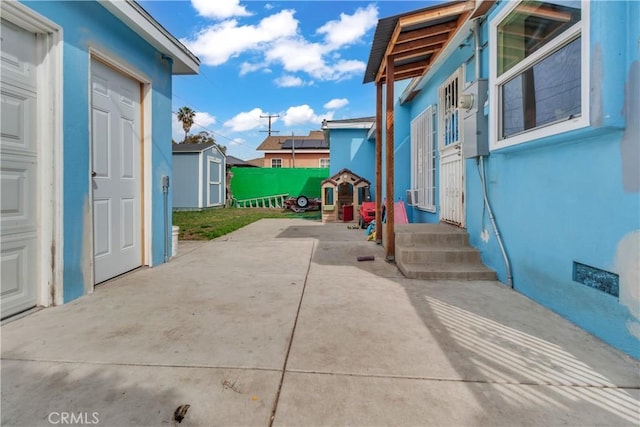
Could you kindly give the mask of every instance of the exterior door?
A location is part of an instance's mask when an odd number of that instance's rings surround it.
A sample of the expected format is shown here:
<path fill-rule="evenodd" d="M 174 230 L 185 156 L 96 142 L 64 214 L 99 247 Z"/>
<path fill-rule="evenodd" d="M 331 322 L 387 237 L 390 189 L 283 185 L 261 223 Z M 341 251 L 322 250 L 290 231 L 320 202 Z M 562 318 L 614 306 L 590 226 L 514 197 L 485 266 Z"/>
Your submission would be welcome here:
<path fill-rule="evenodd" d="M 37 195 L 38 175 L 38 151 L 35 121 L 37 117 L 37 50 L 35 34 L 22 29 L 2 19 L 1 24 L 1 81 L 0 86 L 1 100 L 0 179 L 1 210 L 0 225 L 1 312 L 3 318 L 35 306 L 37 302 L 38 276 L 38 230 L 39 212 Z"/>
<path fill-rule="evenodd" d="M 110 68 L 94 59 L 91 64 L 92 69 L 91 84 L 91 120 L 93 207 L 94 267 L 95 283 L 99 283 L 113 277 L 136 268 L 142 265 L 142 251 L 141 156 L 140 91 L 140 83 Z"/>
<path fill-rule="evenodd" d="M 219 159 L 212 157 L 207 157 L 208 181 L 207 206 L 218 206 L 223 204 L 222 172 L 222 163 Z"/>
<path fill-rule="evenodd" d="M 458 107 L 458 102 L 463 76 L 463 67 L 450 76 L 439 89 L 440 121 L 440 141 L 439 145 L 440 159 L 440 220 L 449 223 L 465 228 L 465 196 L 464 163 L 462 152 L 461 116 Z"/>

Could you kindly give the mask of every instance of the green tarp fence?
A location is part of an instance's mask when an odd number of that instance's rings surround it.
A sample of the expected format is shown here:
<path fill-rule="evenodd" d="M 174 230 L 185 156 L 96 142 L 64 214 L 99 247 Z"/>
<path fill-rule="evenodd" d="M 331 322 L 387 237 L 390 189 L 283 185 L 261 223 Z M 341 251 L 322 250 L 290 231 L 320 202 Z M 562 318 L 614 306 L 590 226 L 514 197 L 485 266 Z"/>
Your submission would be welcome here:
<path fill-rule="evenodd" d="M 233 175 L 231 182 L 231 190 L 235 199 L 240 200 L 256 198 L 280 194 L 288 194 L 293 197 L 303 195 L 312 198 L 321 196 L 321 182 L 329 177 L 329 168 L 250 168 L 234 167 L 230 170 Z"/>

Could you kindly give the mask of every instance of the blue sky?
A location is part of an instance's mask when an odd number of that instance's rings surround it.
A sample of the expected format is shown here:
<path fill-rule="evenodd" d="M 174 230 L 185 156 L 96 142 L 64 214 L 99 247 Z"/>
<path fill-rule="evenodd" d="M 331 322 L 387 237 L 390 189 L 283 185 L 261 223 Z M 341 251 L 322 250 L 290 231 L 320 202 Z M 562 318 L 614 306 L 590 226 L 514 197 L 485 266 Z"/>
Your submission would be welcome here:
<path fill-rule="evenodd" d="M 378 19 L 428 6 L 429 1 L 266 1 L 210 0 L 173 1 L 139 0 L 140 4 L 158 21 L 201 59 L 200 75 L 194 76 L 175 76 L 173 82 L 173 112 L 186 105 L 197 112 L 192 134 L 204 129 L 213 132 L 218 143 L 227 146 L 227 153 L 243 159 L 261 157 L 262 153 L 254 150 L 266 136 L 267 121 L 259 115 L 276 114 L 271 129 L 279 131 L 279 135 L 306 135 L 311 130 L 319 129 L 322 120 L 371 116 L 375 114 L 375 88 L 373 84 L 362 85 L 365 68 Z M 181 141 L 185 135 L 174 114 L 173 134 L 174 140 Z"/>

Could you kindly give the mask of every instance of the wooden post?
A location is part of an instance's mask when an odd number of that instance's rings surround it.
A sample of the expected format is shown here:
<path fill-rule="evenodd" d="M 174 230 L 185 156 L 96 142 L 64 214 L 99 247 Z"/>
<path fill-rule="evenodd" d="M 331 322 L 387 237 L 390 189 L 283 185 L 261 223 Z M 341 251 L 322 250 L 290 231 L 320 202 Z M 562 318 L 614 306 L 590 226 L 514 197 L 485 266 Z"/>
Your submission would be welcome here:
<path fill-rule="evenodd" d="M 385 238 L 386 257 L 387 261 L 395 261 L 395 234 L 394 211 L 394 126 L 394 58 L 391 56 L 387 56 L 386 61 L 386 202 L 386 214 L 387 234 Z"/>
<path fill-rule="evenodd" d="M 383 124 L 382 119 L 382 82 L 376 82 L 376 124 L 375 147 L 375 214 L 376 226 L 375 224 L 376 241 L 378 244 L 382 243 L 383 236 L 382 235 L 382 128 Z"/>

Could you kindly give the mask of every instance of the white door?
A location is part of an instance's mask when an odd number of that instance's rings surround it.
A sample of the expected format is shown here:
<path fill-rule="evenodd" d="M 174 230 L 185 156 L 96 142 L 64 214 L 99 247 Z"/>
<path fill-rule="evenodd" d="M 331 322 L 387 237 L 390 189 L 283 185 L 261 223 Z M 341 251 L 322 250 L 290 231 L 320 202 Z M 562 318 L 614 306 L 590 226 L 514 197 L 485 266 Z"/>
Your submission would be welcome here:
<path fill-rule="evenodd" d="M 462 153 L 462 136 L 461 117 L 458 107 L 458 98 L 462 88 L 463 68 L 461 68 L 451 75 L 439 89 L 440 119 L 440 142 L 439 146 L 440 156 L 440 221 L 450 223 L 461 227 L 465 227 L 465 203 L 464 161 Z"/>
<path fill-rule="evenodd" d="M 1 77 L 0 81 L 1 101 L 0 179 L 1 211 L 0 221 L 1 271 L 1 312 L 3 318 L 35 306 L 37 302 L 38 272 L 37 250 L 38 244 L 38 208 L 37 191 L 38 157 L 36 127 L 33 122 L 37 117 L 36 107 L 37 100 L 36 39 L 35 34 L 22 29 L 2 19 L 1 24 Z"/>
<path fill-rule="evenodd" d="M 222 205 L 223 190 L 222 187 L 222 164 L 219 159 L 212 157 L 207 157 L 208 173 L 208 183 L 207 206 L 218 206 Z"/>
<path fill-rule="evenodd" d="M 92 171 L 93 191 L 94 268 L 95 283 L 99 283 L 113 277 L 136 268 L 142 264 L 141 162 L 140 85 L 141 84 L 93 59 L 91 63 L 92 76 L 91 83 L 92 94 L 91 107 Z"/>

